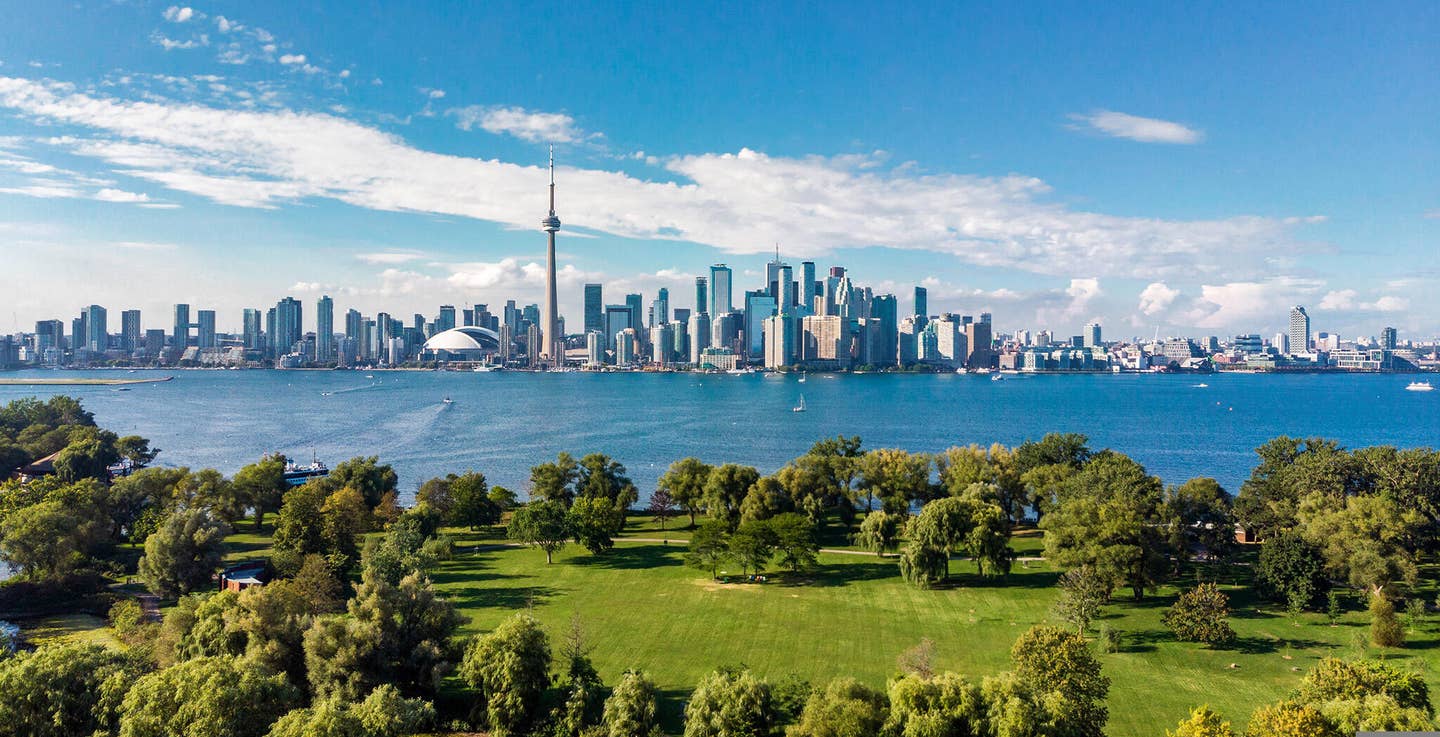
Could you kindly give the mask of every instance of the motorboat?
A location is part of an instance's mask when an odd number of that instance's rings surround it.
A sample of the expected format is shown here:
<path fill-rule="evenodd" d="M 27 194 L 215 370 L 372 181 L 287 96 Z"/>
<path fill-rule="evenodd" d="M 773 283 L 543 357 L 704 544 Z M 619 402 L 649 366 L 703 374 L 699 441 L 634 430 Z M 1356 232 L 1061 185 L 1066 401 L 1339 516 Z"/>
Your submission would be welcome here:
<path fill-rule="evenodd" d="M 453 404 L 454 400 L 447 396 L 442 399 L 442 403 L 448 405 Z"/>
<path fill-rule="evenodd" d="M 1429 381 L 1416 381 L 1408 384 L 1405 388 L 1407 391 L 1422 392 L 1427 392 L 1432 391 L 1435 389 Z"/>

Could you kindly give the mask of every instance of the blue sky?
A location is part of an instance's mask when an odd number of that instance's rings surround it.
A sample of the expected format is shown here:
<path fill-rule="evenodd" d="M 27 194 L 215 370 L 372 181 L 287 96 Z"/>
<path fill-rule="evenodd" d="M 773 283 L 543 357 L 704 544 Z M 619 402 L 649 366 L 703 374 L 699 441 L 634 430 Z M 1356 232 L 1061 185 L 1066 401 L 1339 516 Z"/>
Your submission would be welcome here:
<path fill-rule="evenodd" d="M 747 289 L 778 242 L 785 258 L 848 266 L 857 282 L 908 298 L 916 282 L 930 287 L 932 311 L 994 312 L 999 327 L 1072 331 L 1099 319 L 1110 335 L 1274 333 L 1293 303 L 1307 304 L 1317 329 L 1369 336 L 1389 324 L 1420 340 L 1440 334 L 1440 7 L 1432 3 L 1275 5 L 1211 4 L 1201 8 L 1069 3 L 982 5 L 769 4 L 433 3 L 50 3 L 0 2 L 0 264 L 8 275 L 0 329 L 28 328 L 36 318 L 68 317 L 93 300 L 115 310 L 139 306 L 158 327 L 176 300 L 220 310 L 220 328 L 237 328 L 241 308 L 330 293 L 341 309 L 433 314 L 439 305 L 540 298 L 546 143 L 556 143 L 560 185 L 562 311 L 578 322 L 581 282 L 605 281 L 608 302 L 670 286 L 674 305 L 687 307 L 692 279 L 717 260 L 730 263 Z"/>

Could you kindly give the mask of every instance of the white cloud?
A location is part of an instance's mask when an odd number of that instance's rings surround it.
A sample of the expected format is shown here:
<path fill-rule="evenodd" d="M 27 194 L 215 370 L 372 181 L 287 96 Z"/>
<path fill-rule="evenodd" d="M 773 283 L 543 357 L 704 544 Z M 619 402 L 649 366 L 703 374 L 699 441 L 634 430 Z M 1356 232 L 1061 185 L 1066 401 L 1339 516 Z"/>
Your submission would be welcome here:
<path fill-rule="evenodd" d="M 1087 114 L 1070 114 L 1070 118 L 1089 130 L 1108 136 L 1149 143 L 1192 144 L 1199 143 L 1204 137 L 1203 132 L 1179 123 L 1153 118 L 1147 118 L 1109 110 L 1097 110 Z"/>
<path fill-rule="evenodd" d="M 306 56 L 303 54 L 286 54 L 279 57 L 279 63 L 283 65 L 287 65 L 306 64 Z"/>
<path fill-rule="evenodd" d="M 111 246 L 128 250 L 151 251 L 172 251 L 180 249 L 178 245 L 170 243 L 146 242 L 138 241 L 123 241 L 110 243 Z"/>
<path fill-rule="evenodd" d="M 1314 296 L 1325 284 L 1319 280 L 1295 277 L 1281 276 L 1260 281 L 1234 282 L 1216 285 L 1201 285 L 1201 294 L 1186 316 L 1189 324 L 1203 328 L 1228 328 L 1261 324 L 1275 324 L 1294 304 L 1301 303 Z"/>
<path fill-rule="evenodd" d="M 650 181 L 612 170 L 560 168 L 560 212 L 567 225 L 629 238 L 689 241 L 740 254 L 767 253 L 777 234 L 785 234 L 789 253 L 808 257 L 838 248 L 878 246 L 946 253 L 971 264 L 1014 268 L 1042 274 L 1196 279 L 1260 265 L 1262 258 L 1299 250 L 1288 224 L 1279 219 L 1249 216 L 1193 221 L 1124 217 L 1075 210 L 1047 200 L 1050 188 L 1040 180 L 1022 176 L 987 177 L 919 172 L 913 165 L 883 166 L 884 155 L 786 158 L 743 149 L 736 153 L 706 153 L 668 159 L 664 168 L 676 181 Z M 441 154 L 414 148 L 395 135 L 331 115 L 311 112 L 222 109 L 195 104 L 125 100 L 76 92 L 55 84 L 0 76 L 0 106 L 29 121 L 61 123 L 91 132 L 65 144 L 74 153 L 105 161 L 117 173 L 235 206 L 270 208 L 308 198 L 327 198 L 370 209 L 460 215 L 523 228 L 535 228 L 535 210 L 516 204 L 533 201 L 546 185 L 545 168 Z"/>
<path fill-rule="evenodd" d="M 1139 310 L 1146 315 L 1156 315 L 1166 310 L 1179 295 L 1179 291 L 1168 286 L 1163 282 L 1153 282 L 1146 286 L 1140 294 Z"/>
<path fill-rule="evenodd" d="M 215 21 L 217 29 L 220 33 L 228 33 L 235 31 L 243 30 L 243 26 L 221 15 L 222 16 L 216 16 Z"/>
<path fill-rule="evenodd" d="M 1353 289 L 1344 289 L 1327 292 L 1320 302 L 1319 307 L 1324 310 L 1343 311 L 1384 312 L 1397 312 L 1407 310 L 1410 302 L 1405 298 L 1387 295 L 1370 302 L 1361 300 L 1358 291 Z"/>
<path fill-rule="evenodd" d="M 456 116 L 458 128 L 468 131 L 477 127 L 494 134 L 508 134 L 529 142 L 570 143 L 581 139 L 585 135 L 577 127 L 573 118 L 567 114 L 532 111 L 519 107 L 502 107 L 468 106 L 447 111 L 447 115 Z"/>
<path fill-rule="evenodd" d="M 147 194 L 130 192 L 118 189 L 110 188 L 103 188 L 94 195 L 94 199 L 107 202 L 124 203 L 137 203 L 148 202 L 150 198 Z"/>
<path fill-rule="evenodd" d="M 360 261 L 371 264 L 400 264 L 418 260 L 423 257 L 420 253 L 392 252 L 380 252 L 378 253 L 367 253 L 357 254 L 356 257 Z"/>
<path fill-rule="evenodd" d="M 174 23 L 184 23 L 189 21 L 196 16 L 195 11 L 189 7 L 169 6 L 163 13 L 164 20 Z"/>
<path fill-rule="evenodd" d="M 1422 215 L 1425 219 L 1440 220 L 1440 208 L 1436 208 L 1438 209 L 1433 209 L 1426 212 Z"/>
<path fill-rule="evenodd" d="M 188 50 L 207 46 L 209 42 L 207 34 L 201 34 L 196 37 L 183 41 L 172 39 L 159 33 L 155 33 L 150 36 L 152 42 L 160 46 L 166 51 L 177 50 Z"/>

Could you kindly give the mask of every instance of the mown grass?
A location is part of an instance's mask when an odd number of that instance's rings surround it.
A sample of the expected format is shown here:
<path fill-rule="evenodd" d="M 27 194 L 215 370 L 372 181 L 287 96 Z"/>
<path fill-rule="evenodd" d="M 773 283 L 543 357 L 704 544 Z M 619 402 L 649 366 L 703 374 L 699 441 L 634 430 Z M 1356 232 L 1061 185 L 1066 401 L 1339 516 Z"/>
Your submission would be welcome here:
<path fill-rule="evenodd" d="M 614 551 L 597 557 L 572 544 L 546 566 L 543 551 L 493 546 L 502 540 L 457 530 L 460 554 L 431 571 L 436 585 L 468 617 L 465 634 L 487 631 L 519 609 L 530 609 L 559 642 L 577 613 L 593 649 L 592 659 L 610 683 L 629 667 L 647 670 L 664 690 L 667 727 L 677 732 L 682 701 L 704 673 L 723 665 L 744 664 L 772 679 L 795 674 L 816 684 L 847 675 L 880 687 L 894 673 L 896 656 L 926 637 L 935 642 L 936 666 L 979 678 L 1007 669 L 1012 641 L 1033 624 L 1051 621 L 1057 573 L 1042 562 L 1018 563 L 1008 579 L 980 579 L 971 563 L 955 561 L 953 586 L 921 591 L 904 583 L 893 558 L 822 553 L 819 570 L 801 577 L 776 576 L 764 585 L 716 584 L 705 573 L 683 566 L 683 545 L 619 541 Z M 1440 643 L 1433 626 L 1420 626 L 1405 649 L 1384 655 L 1364 644 L 1368 621 L 1356 602 L 1335 627 L 1318 613 L 1293 617 L 1253 597 L 1245 586 L 1226 585 L 1236 612 L 1232 622 L 1240 638 L 1232 648 L 1216 649 L 1175 641 L 1159 619 L 1179 590 L 1172 585 L 1138 603 L 1122 597 L 1106 608 L 1103 623 L 1124 633 L 1124 650 L 1100 656 L 1111 682 L 1109 733 L 1119 737 L 1163 734 L 1195 706 L 1208 703 L 1240 726 L 1256 706 L 1284 697 L 1318 659 L 1327 655 L 1387 657 L 1423 673 L 1434 689 L 1440 683 L 1435 650 Z M 1016 547 L 1029 555 L 1041 550 L 1040 537 L 1027 535 L 1016 540 Z M 625 534 L 631 537 L 656 537 L 643 521 Z M 1223 576 L 1222 581 L 1243 582 L 1244 566 Z"/>

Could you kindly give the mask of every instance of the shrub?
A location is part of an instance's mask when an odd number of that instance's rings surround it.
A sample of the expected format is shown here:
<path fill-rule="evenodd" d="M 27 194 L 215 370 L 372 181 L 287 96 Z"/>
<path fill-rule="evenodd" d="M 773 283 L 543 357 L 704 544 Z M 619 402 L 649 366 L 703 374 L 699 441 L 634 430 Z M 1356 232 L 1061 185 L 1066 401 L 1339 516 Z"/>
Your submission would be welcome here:
<path fill-rule="evenodd" d="M 1394 605 L 1382 594 L 1375 594 L 1372 598 L 1369 610 L 1371 617 L 1370 639 L 1373 644 L 1379 647 L 1400 647 L 1404 645 L 1405 639 L 1404 629 L 1401 625 L 1396 616 Z"/>
<path fill-rule="evenodd" d="M 1228 597 L 1213 583 L 1206 583 L 1182 594 L 1161 619 L 1180 640 L 1198 642 L 1213 645 L 1227 643 L 1235 639 L 1235 633 L 1228 621 L 1229 614 Z"/>

